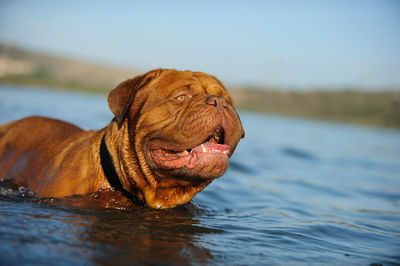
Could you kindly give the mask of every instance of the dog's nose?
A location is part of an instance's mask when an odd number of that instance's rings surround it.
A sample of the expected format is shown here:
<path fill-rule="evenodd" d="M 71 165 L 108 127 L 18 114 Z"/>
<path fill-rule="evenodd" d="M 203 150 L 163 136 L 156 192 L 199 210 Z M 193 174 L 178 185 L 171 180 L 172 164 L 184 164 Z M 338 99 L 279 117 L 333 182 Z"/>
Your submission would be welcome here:
<path fill-rule="evenodd" d="M 228 107 L 228 103 L 224 97 L 215 95 L 211 95 L 206 98 L 206 104 L 212 105 L 216 107 L 221 109 L 226 108 Z"/>

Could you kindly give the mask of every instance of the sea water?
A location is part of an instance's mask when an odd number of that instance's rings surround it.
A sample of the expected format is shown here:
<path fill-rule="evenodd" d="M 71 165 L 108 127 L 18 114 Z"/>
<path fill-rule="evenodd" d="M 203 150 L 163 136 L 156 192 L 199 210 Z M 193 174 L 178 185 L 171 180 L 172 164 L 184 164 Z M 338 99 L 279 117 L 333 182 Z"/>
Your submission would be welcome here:
<path fill-rule="evenodd" d="M 128 264 L 197 265 L 362 265 L 379 264 L 388 265 L 400 263 L 400 130 L 388 129 L 268 115 L 239 111 L 246 134 L 230 161 L 229 169 L 224 176 L 214 181 L 189 204 L 172 210 L 139 209 L 134 211 L 94 210 L 68 207 L 39 199 L 26 189 L 3 185 L 0 189 L 0 265 L 38 264 L 43 265 L 124 265 Z M 46 90 L 36 87 L 19 86 L 3 84 L 0 88 L 0 124 L 31 115 L 48 116 L 65 120 L 86 129 L 99 129 L 108 124 L 112 117 L 107 105 L 106 95 L 98 95 Z"/>

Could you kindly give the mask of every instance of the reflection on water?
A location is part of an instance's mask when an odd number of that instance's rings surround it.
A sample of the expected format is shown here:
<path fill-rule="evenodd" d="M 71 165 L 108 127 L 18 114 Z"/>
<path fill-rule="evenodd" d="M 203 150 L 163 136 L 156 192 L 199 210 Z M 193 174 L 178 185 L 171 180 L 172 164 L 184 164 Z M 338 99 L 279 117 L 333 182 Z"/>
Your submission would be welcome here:
<path fill-rule="evenodd" d="M 173 262 L 178 264 L 201 263 L 207 263 L 212 257 L 210 251 L 203 247 L 196 245 L 196 241 L 204 234 L 211 234 L 216 235 L 224 231 L 202 226 L 196 218 L 202 211 L 191 203 L 173 210 L 154 210 L 146 208 L 130 211 L 104 210 L 100 211 L 72 208 L 66 208 L 59 205 L 49 204 L 29 195 L 22 195 L 18 192 L 3 189 L 0 199 L 0 232 L 2 247 L 1 262 L 13 264 L 27 263 L 32 262 L 32 257 L 38 263 L 50 264 L 57 263 L 61 260 L 66 263 L 81 263 L 87 260 L 93 262 L 103 264 L 128 263 L 154 263 Z"/>
<path fill-rule="evenodd" d="M 358 264 L 367 265 L 372 263 L 393 264 L 400 262 L 400 131 L 309 120 L 258 115 L 251 113 L 241 112 L 242 121 L 246 130 L 246 138 L 240 143 L 225 176 L 215 181 L 196 197 L 191 204 L 172 210 L 155 210 L 140 208 L 130 211 L 94 210 L 69 207 L 57 200 L 38 200 L 31 192 L 4 182 L 0 186 L 0 265 L 33 264 L 103 264 L 242 264 L 246 265 L 271 264 Z M 29 115 L 49 115 L 75 123 L 86 129 L 101 128 L 113 118 L 107 107 L 106 97 L 23 89 L 3 84 L 0 88 L 0 124 Z"/>
<path fill-rule="evenodd" d="M 187 264 L 191 262 L 205 263 L 212 258 L 209 250 L 196 245 L 196 239 L 200 238 L 202 234 L 217 234 L 222 231 L 209 228 L 199 225 L 199 221 L 192 216 L 195 211 L 190 204 L 185 208 L 181 208 L 171 211 L 163 211 L 143 210 L 131 213 L 122 213 L 114 214 L 112 218 L 103 214 L 92 226 L 88 232 L 85 240 L 96 243 L 106 243 L 113 246 L 114 250 L 111 255 L 110 252 L 105 259 L 111 263 L 115 260 L 122 262 L 153 263 L 160 263 L 168 261 L 180 264 Z"/>

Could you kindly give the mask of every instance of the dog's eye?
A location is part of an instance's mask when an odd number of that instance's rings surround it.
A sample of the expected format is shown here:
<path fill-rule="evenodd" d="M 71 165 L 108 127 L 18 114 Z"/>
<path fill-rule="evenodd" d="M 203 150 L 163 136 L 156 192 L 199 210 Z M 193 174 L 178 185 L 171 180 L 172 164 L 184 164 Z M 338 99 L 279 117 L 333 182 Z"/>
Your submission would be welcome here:
<path fill-rule="evenodd" d="M 181 102 L 185 101 L 188 97 L 186 96 L 188 95 L 183 94 L 181 95 L 180 95 L 174 98 L 177 100 Z"/>

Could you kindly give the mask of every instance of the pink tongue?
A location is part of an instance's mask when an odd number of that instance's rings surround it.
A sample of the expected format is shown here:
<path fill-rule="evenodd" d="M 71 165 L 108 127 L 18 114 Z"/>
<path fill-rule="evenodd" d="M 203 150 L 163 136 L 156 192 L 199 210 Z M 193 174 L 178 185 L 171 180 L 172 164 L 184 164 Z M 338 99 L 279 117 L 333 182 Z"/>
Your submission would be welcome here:
<path fill-rule="evenodd" d="M 208 142 L 206 142 L 192 149 L 193 152 L 222 152 L 229 153 L 230 147 L 229 145 L 215 144 Z"/>

